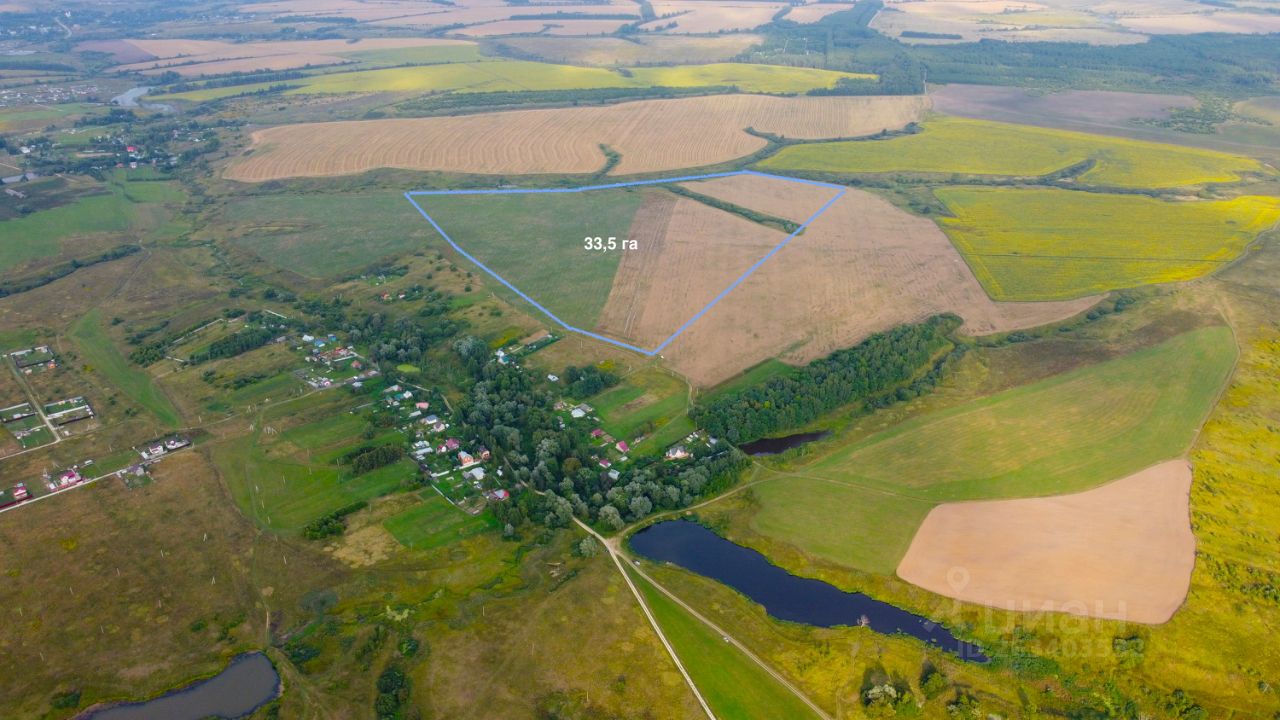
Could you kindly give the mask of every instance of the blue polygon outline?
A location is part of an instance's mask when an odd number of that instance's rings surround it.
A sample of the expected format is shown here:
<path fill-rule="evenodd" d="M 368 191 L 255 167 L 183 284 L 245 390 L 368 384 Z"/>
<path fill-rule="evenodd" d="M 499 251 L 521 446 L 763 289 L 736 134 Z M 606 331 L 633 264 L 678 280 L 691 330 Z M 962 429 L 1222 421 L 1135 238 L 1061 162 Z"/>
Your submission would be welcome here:
<path fill-rule="evenodd" d="M 847 192 L 847 188 L 834 184 L 749 170 L 727 172 L 567 188 L 424 190 L 405 192 L 404 196 L 446 241 L 458 252 L 566 330 L 650 356 L 658 354 L 806 228 Z M 834 189 L 839 191 L 794 231 L 770 250 L 654 349 L 649 350 L 570 325 L 459 246 L 413 197 L 420 196 L 445 195 L 487 195 L 553 193 L 571 193 L 636 186 L 674 183 L 736 176 L 750 175 Z"/>

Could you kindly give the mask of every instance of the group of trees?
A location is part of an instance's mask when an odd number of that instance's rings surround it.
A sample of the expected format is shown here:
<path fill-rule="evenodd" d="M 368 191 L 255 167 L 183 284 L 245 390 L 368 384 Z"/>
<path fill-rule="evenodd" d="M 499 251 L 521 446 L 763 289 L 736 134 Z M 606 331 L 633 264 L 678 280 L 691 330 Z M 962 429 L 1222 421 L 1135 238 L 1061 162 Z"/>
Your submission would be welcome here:
<path fill-rule="evenodd" d="M 366 507 L 368 503 L 361 501 L 343 507 L 329 513 L 306 524 L 303 529 L 303 536 L 308 539 L 317 540 L 344 534 L 346 527 L 345 517 Z"/>
<path fill-rule="evenodd" d="M 396 445 L 383 445 L 370 448 L 362 448 L 345 458 L 350 465 L 354 474 L 359 475 L 396 462 L 404 457 L 404 449 Z"/>
<path fill-rule="evenodd" d="M 249 327 L 222 338 L 213 341 L 205 350 L 191 355 L 189 360 L 193 365 L 213 360 L 235 357 L 268 344 L 277 336 L 276 330 L 266 327 Z"/>
<path fill-rule="evenodd" d="M 918 324 L 903 325 L 871 336 L 854 347 L 839 351 L 811 363 L 793 374 L 773 378 L 762 384 L 716 398 L 691 410 L 693 420 L 714 435 L 725 437 L 736 443 L 745 442 L 803 426 L 839 408 L 855 402 L 870 402 L 892 394 L 921 376 L 927 376 L 938 355 L 953 346 L 948 336 L 962 323 L 955 315 L 938 315 Z"/>
<path fill-rule="evenodd" d="M 82 259 L 74 259 L 55 265 L 40 272 L 39 274 L 23 278 L 17 278 L 0 283 L 0 297 L 23 293 L 49 284 L 73 273 L 79 269 L 129 256 L 142 250 L 138 245 L 121 245 L 94 256 Z"/>
<path fill-rule="evenodd" d="M 593 365 L 580 367 L 572 366 L 567 367 L 564 372 L 564 377 L 569 395 L 576 398 L 587 398 L 615 385 L 621 380 L 617 374 Z"/>

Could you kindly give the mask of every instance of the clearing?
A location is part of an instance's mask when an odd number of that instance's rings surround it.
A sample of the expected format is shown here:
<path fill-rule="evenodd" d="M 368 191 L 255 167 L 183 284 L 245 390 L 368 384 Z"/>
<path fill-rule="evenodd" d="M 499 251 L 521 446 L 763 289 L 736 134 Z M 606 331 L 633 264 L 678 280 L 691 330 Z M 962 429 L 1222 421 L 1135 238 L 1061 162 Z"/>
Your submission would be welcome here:
<path fill-rule="evenodd" d="M 1176 458 L 1090 491 L 1055 497 L 943 504 L 931 510 L 896 571 L 904 580 L 947 597 L 1015 611 L 1055 611 L 1157 625 L 1168 621 L 1186 598 L 1195 556 L 1195 538 L 1190 528 L 1189 497 L 1192 475 L 1187 460 Z"/>
<path fill-rule="evenodd" d="M 1060 300 L 1146 284 L 1186 281 L 1205 275 L 1234 260 L 1261 233 L 1273 228 L 1280 219 L 1280 198 L 1243 196 L 1228 200 L 1167 202 L 1143 196 L 1091 193 L 1045 188 L 1004 188 L 948 187 L 934 191 L 955 217 L 939 219 L 942 226 L 964 256 L 989 294 L 997 300 Z"/>
<path fill-rule="evenodd" d="M 278 126 L 254 132 L 251 153 L 232 162 L 224 172 L 227 179 L 250 182 L 297 177 L 315 177 L 354 174 L 380 168 L 483 174 L 587 173 L 601 170 L 607 162 L 601 144 L 623 155 L 611 174 L 643 173 L 706 166 L 725 162 L 762 150 L 768 142 L 744 131 L 748 128 L 790 137 L 815 139 L 864 135 L 901 127 L 920 118 L 928 102 L 921 96 L 875 97 L 776 97 L 752 95 L 726 95 L 690 98 L 640 101 L 600 107 L 528 110 L 449 117 L 356 121 Z M 493 143 L 495 136 L 507 139 L 505 143 Z"/>

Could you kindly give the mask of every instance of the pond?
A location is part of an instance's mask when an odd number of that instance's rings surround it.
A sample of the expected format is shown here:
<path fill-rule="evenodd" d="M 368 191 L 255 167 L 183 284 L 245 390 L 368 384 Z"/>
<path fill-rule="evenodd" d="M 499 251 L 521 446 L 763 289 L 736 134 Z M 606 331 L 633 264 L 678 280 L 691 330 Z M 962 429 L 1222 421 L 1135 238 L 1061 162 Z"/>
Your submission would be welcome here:
<path fill-rule="evenodd" d="M 692 521 L 677 520 L 655 523 L 631 537 L 630 545 L 639 554 L 652 560 L 671 563 L 728 585 L 764 607 L 769 615 L 781 620 L 823 627 L 864 625 L 877 632 L 888 634 L 903 633 L 934 645 L 967 660 L 985 663 L 988 659 L 977 646 L 960 640 L 939 624 L 890 604 L 876 600 L 860 593 L 846 592 L 823 581 L 796 576 L 769 562 L 765 556 L 755 550 L 738 545 Z"/>
<path fill-rule="evenodd" d="M 82 720 L 203 720 L 208 717 L 229 720 L 245 717 L 280 695 L 280 678 L 269 659 L 263 653 L 249 653 L 236 658 L 218 675 L 189 685 L 144 702 L 119 704 L 91 711 L 82 716 Z"/>
<path fill-rule="evenodd" d="M 778 454 L 814 441 L 828 437 L 831 433 L 827 431 L 801 433 L 775 438 L 767 438 L 758 440 L 741 445 L 740 450 L 748 455 L 759 456 Z"/>

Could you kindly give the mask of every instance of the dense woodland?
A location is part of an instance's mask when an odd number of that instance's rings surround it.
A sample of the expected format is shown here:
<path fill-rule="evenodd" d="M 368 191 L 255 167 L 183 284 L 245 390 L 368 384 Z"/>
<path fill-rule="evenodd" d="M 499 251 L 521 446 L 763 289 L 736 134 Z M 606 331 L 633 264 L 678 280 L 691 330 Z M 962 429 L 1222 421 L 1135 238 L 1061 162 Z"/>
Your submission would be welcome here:
<path fill-rule="evenodd" d="M 855 346 L 813 362 L 796 373 L 771 379 L 765 383 L 719 397 L 693 408 L 690 415 L 703 429 L 737 443 L 745 442 L 801 427 L 841 407 L 858 402 L 872 403 L 886 398 L 907 399 L 923 389 L 914 387 L 912 381 L 918 378 L 931 378 L 930 369 L 940 354 L 952 347 L 948 335 L 960 326 L 961 320 L 953 315 L 939 315 L 919 324 L 901 326 L 872 336 Z"/>

